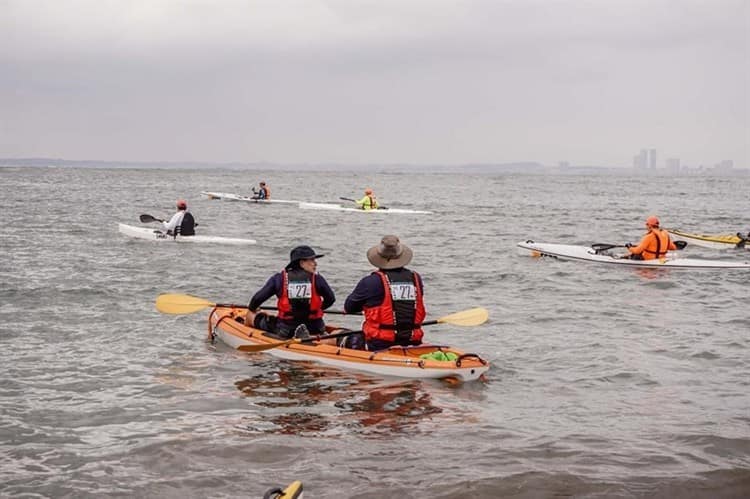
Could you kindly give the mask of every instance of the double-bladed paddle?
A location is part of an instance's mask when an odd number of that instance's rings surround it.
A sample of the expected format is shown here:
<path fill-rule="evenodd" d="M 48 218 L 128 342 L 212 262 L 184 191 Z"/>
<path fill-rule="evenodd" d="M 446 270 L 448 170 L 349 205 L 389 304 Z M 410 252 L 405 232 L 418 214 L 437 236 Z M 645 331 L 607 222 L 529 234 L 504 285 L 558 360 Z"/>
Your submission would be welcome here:
<path fill-rule="evenodd" d="M 487 321 L 489 315 L 487 309 L 480 307 L 476 307 L 444 316 L 435 320 L 426 321 L 418 325 L 418 327 L 443 323 L 461 326 L 475 326 L 480 325 Z M 355 331 L 349 331 L 301 339 L 295 338 L 275 343 L 251 345 L 239 345 L 238 350 L 246 352 L 259 352 L 298 343 L 307 343 L 348 336 L 356 334 L 363 333 L 362 329 Z"/>
<path fill-rule="evenodd" d="M 214 303 L 194 296 L 183 294 L 160 294 L 156 300 L 156 306 L 157 310 L 163 313 L 180 315 L 193 313 L 211 307 L 247 308 L 247 305 L 233 304 L 224 304 Z M 348 314 L 342 310 L 325 310 L 324 312 L 330 314 L 353 315 L 359 314 Z M 277 307 L 269 306 L 261 306 L 260 308 L 266 310 L 277 310 Z"/>
<path fill-rule="evenodd" d="M 603 251 L 616 248 L 627 248 L 631 245 L 620 245 L 605 243 L 596 243 L 591 245 L 591 248 L 598 254 Z M 687 245 L 686 241 L 678 240 L 673 242 L 678 250 L 684 249 Z"/>

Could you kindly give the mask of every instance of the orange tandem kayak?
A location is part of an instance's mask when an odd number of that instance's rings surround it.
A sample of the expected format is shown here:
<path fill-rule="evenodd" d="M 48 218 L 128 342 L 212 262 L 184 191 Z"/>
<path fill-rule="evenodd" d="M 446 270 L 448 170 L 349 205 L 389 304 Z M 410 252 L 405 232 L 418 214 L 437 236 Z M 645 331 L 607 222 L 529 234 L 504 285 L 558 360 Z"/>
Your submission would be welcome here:
<path fill-rule="evenodd" d="M 339 368 L 366 372 L 386 376 L 414 378 L 452 378 L 464 381 L 476 380 L 489 369 L 490 363 L 476 354 L 467 353 L 449 346 L 423 344 L 418 346 L 403 347 L 399 346 L 379 351 L 356 350 L 319 342 L 296 342 L 266 350 L 267 353 L 286 359 L 314 361 Z M 267 345 L 279 343 L 283 340 L 268 336 L 263 331 L 245 325 L 244 320 L 247 313 L 247 309 L 217 306 L 210 312 L 208 322 L 209 336 L 211 340 L 219 339 L 231 347 L 236 348 L 245 345 Z M 419 357 L 425 354 L 433 354 L 437 352 L 456 354 L 456 360 L 445 361 Z"/>

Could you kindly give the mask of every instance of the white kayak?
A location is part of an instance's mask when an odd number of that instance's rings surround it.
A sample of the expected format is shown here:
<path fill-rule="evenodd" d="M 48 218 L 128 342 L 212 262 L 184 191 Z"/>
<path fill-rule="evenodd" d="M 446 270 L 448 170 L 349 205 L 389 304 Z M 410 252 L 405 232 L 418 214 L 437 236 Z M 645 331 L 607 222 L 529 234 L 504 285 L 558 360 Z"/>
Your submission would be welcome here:
<path fill-rule="evenodd" d="M 343 206 L 339 204 L 327 203 L 318 203 L 300 202 L 298 206 L 302 209 L 327 210 L 348 212 L 371 213 L 375 213 L 386 214 L 390 213 L 407 214 L 430 214 L 433 212 L 422 210 L 417 210 L 393 208 L 384 208 L 372 210 L 364 210 L 359 208 Z"/>
<path fill-rule="evenodd" d="M 168 241 L 180 243 L 207 243 L 233 245 L 249 245 L 256 244 L 256 240 L 250 239 L 230 238 L 226 237 L 202 235 L 186 236 L 179 236 L 175 237 L 167 234 L 162 230 L 145 227 L 137 227 L 119 223 L 118 228 L 119 232 L 128 236 L 140 239 L 159 241 Z"/>
<path fill-rule="evenodd" d="M 260 204 L 298 204 L 298 201 L 271 198 L 273 199 L 258 199 L 251 197 L 243 196 L 232 193 L 217 192 L 201 191 L 201 196 L 211 199 L 217 199 L 231 201 L 239 201 Z"/>
<path fill-rule="evenodd" d="M 714 235 L 691 233 L 673 229 L 664 229 L 669 233 L 684 239 L 697 246 L 714 249 L 738 249 L 738 244 L 742 240 L 736 235 Z M 743 244 L 742 248 L 750 250 L 750 244 Z"/>
<path fill-rule="evenodd" d="M 589 246 L 583 246 L 547 243 L 538 243 L 528 240 L 517 243 L 518 247 L 531 251 L 533 256 L 551 257 L 563 260 L 573 260 L 617 265 L 637 267 L 695 269 L 750 269 L 750 262 L 742 262 L 722 260 L 714 260 L 687 258 L 678 257 L 674 252 L 668 253 L 666 257 L 652 260 L 634 260 L 620 257 L 607 250 L 596 250 Z"/>

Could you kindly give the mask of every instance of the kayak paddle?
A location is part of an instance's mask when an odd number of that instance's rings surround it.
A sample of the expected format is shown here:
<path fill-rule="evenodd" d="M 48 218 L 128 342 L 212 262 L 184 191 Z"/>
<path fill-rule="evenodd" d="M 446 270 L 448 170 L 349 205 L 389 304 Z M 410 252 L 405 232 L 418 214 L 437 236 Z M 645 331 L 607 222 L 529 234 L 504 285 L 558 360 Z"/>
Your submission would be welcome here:
<path fill-rule="evenodd" d="M 487 321 L 489 315 L 487 309 L 478 307 L 458 312 L 433 320 L 423 322 L 420 326 L 424 326 L 445 323 L 460 326 L 475 326 L 480 325 Z M 362 329 L 355 331 L 349 331 L 302 339 L 298 338 L 294 338 L 276 343 L 253 345 L 240 345 L 237 350 L 248 352 L 259 352 L 296 343 L 306 343 L 328 339 L 337 338 L 363 333 Z"/>
<path fill-rule="evenodd" d="M 141 223 L 161 222 L 163 222 L 163 220 L 154 217 L 148 214 L 143 214 L 139 216 Z"/>
<path fill-rule="evenodd" d="M 591 248 L 598 254 L 603 251 L 616 248 L 623 248 L 630 247 L 627 245 L 619 245 L 604 243 L 596 243 L 591 245 Z M 684 249 L 687 245 L 686 241 L 679 240 L 674 242 L 677 249 L 680 250 Z"/>
<path fill-rule="evenodd" d="M 241 308 L 246 309 L 248 305 L 230 304 L 220 304 L 211 302 L 198 297 L 184 294 L 160 294 L 156 300 L 156 306 L 157 310 L 163 313 L 180 315 L 193 313 L 211 307 L 222 307 Z M 324 313 L 346 315 L 360 315 L 358 314 L 348 314 L 342 310 L 325 310 Z M 276 306 L 261 306 L 260 309 L 269 310 L 277 310 Z"/>

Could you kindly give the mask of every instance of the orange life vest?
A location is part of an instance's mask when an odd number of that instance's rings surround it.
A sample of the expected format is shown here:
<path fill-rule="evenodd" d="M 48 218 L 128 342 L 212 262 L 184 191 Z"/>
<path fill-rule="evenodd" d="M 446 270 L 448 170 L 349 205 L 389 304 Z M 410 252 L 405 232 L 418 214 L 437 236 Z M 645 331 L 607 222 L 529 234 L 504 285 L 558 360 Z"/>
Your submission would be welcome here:
<path fill-rule="evenodd" d="M 421 343 L 423 332 L 420 326 L 426 315 L 423 299 L 423 293 L 417 273 L 406 269 L 400 269 L 396 271 L 378 271 L 374 273 L 380 276 L 384 289 L 384 299 L 380 305 L 373 307 L 363 307 L 364 319 L 363 330 L 368 341 L 374 339 L 406 345 L 413 343 Z"/>
<path fill-rule="evenodd" d="M 670 247 L 670 239 L 669 235 L 666 231 L 654 228 L 652 228 L 651 232 L 645 235 L 642 241 L 648 239 L 647 243 L 641 254 L 644 260 L 658 259 L 664 257 L 667 253 Z"/>
<path fill-rule="evenodd" d="M 322 318 L 324 314 L 322 307 L 322 300 L 317 291 L 315 283 L 315 274 L 311 274 L 301 269 L 288 270 L 282 270 L 282 286 L 281 295 L 277 301 L 278 317 L 283 320 L 305 321 Z"/>

